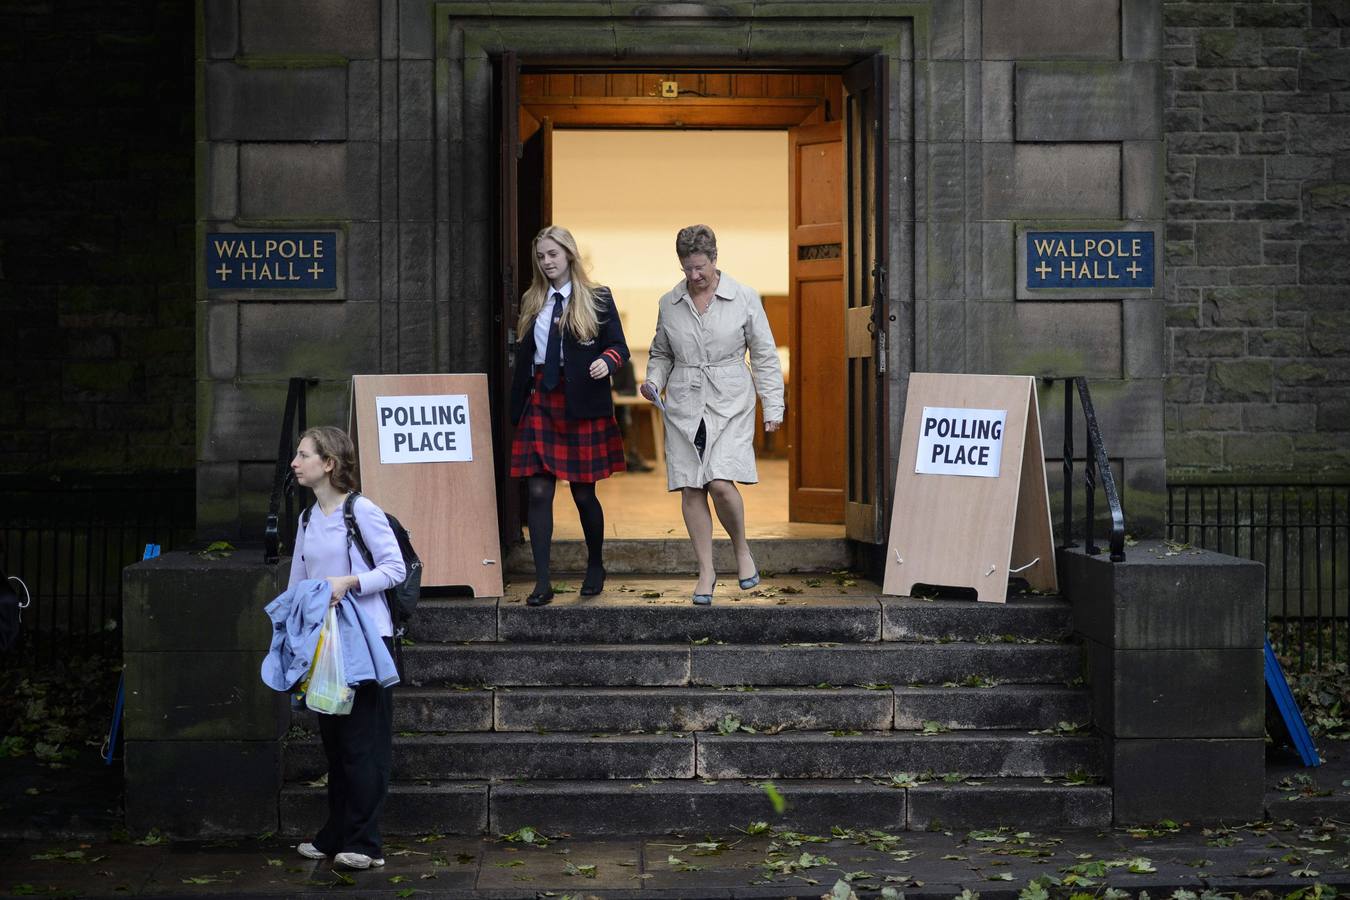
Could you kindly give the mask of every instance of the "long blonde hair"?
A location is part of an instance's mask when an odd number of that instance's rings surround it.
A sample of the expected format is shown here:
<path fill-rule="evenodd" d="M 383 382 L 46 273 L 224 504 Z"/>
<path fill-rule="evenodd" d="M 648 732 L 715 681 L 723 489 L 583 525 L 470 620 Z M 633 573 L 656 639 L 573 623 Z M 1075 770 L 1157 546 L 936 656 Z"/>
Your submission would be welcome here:
<path fill-rule="evenodd" d="M 533 272 L 531 286 L 523 293 L 517 335 L 526 334 L 553 291 L 550 282 L 541 270 L 537 255 L 537 246 L 540 240 L 547 238 L 559 244 L 567 256 L 572 289 L 562 324 L 579 341 L 593 340 L 599 332 L 598 304 L 596 297 L 596 284 L 590 279 L 581 260 L 575 239 L 567 229 L 560 226 L 553 225 L 543 228 L 533 239 L 531 257 Z"/>

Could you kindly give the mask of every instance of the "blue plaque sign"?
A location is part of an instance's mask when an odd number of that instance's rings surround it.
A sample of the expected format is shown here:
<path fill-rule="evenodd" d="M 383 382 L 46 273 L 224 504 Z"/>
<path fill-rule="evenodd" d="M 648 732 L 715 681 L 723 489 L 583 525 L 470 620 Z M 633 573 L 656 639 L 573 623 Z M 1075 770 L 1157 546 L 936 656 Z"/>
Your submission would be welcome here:
<path fill-rule="evenodd" d="M 1027 232 L 1026 237 L 1027 267 L 1027 288 L 1041 288 L 1146 289 L 1154 287 L 1154 233 L 1150 231 L 1090 231 L 1086 232 Z"/>
<path fill-rule="evenodd" d="M 207 233 L 206 238 L 206 277 L 208 290 L 292 289 L 335 290 L 337 286 L 336 232 L 284 232 L 274 233 L 248 232 L 244 233 Z"/>

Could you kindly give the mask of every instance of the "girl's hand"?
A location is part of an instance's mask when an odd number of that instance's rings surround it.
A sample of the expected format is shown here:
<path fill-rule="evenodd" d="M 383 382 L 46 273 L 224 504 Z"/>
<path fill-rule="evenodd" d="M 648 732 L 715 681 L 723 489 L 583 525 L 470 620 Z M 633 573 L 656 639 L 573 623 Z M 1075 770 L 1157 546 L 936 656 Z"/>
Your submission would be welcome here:
<path fill-rule="evenodd" d="M 655 387 L 650 383 L 644 381 L 639 390 L 643 397 L 650 402 L 655 403 L 659 395 Z"/>
<path fill-rule="evenodd" d="M 359 587 L 359 580 L 356 576 L 351 575 L 347 576 L 331 576 L 326 579 L 331 588 L 330 606 L 334 606 L 349 592 Z"/>
<path fill-rule="evenodd" d="M 781 421 L 765 421 L 764 425 L 766 433 L 776 432 L 781 426 Z"/>
<path fill-rule="evenodd" d="M 589 373 L 592 378 L 597 380 L 605 378 L 611 373 L 608 364 L 601 358 L 597 358 L 591 364 L 589 368 Z"/>

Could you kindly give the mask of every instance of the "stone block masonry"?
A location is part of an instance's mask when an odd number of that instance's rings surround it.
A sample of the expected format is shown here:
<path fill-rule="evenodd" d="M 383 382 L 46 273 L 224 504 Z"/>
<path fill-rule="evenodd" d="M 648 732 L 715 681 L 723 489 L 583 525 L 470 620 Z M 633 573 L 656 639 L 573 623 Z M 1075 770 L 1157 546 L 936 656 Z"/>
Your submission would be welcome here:
<path fill-rule="evenodd" d="M 1126 561 L 1118 563 L 1071 548 L 1060 555 L 1060 586 L 1072 605 L 1074 629 L 1085 645 L 1094 723 L 1107 740 L 1107 772 L 1113 786 L 1114 822 L 1124 825 L 1169 819 L 1194 822 L 1249 819 L 1261 816 L 1263 805 L 1265 687 L 1263 675 L 1264 571 L 1260 564 L 1202 550 L 1179 550 L 1161 541 L 1144 541 L 1129 549 Z"/>
<path fill-rule="evenodd" d="M 1350 326 L 1343 311 L 1350 278 L 1350 164 L 1350 49 L 1345 49 L 1344 30 L 1350 23 L 1344 4 L 1319 0 L 1277 4 L 1168 2 L 1164 6 L 1166 76 L 1164 117 L 1167 136 L 1167 464 L 1172 476 L 1230 479 L 1291 477 L 1334 481 L 1350 473 L 1350 434 L 1337 414 L 1350 382 Z"/>
<path fill-rule="evenodd" d="M 138 834 L 156 828 L 168 834 L 191 837 L 273 831 L 277 823 L 276 795 L 281 783 L 281 738 L 289 718 L 285 697 L 262 684 L 258 671 L 271 639 L 271 628 L 262 608 L 285 587 L 289 565 L 262 565 L 258 558 L 205 561 L 194 554 L 171 553 L 124 570 L 125 625 L 123 646 L 126 676 L 125 738 L 126 824 Z"/>
<path fill-rule="evenodd" d="M 6 366 L 0 391 L 0 472 L 36 474 L 189 470 L 194 463 L 193 115 L 193 4 L 114 0 L 95 4 L 19 3 L 0 7 L 0 193 L 5 205 L 0 237 L 0 355 Z"/>

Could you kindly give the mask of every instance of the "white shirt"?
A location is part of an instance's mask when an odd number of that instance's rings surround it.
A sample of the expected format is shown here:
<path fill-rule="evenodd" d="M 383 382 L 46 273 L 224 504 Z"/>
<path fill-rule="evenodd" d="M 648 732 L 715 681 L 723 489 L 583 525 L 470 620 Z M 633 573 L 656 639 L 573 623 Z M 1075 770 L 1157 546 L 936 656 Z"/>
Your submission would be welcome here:
<path fill-rule="evenodd" d="M 557 289 L 550 287 L 550 298 L 540 310 L 533 325 L 535 349 L 534 358 L 534 365 L 543 365 L 546 360 L 547 345 L 552 319 L 556 316 L 561 317 L 565 311 L 572 289 L 571 281 Z M 561 308 L 554 310 L 558 303 L 551 297 L 555 293 L 561 293 L 563 297 Z"/>

